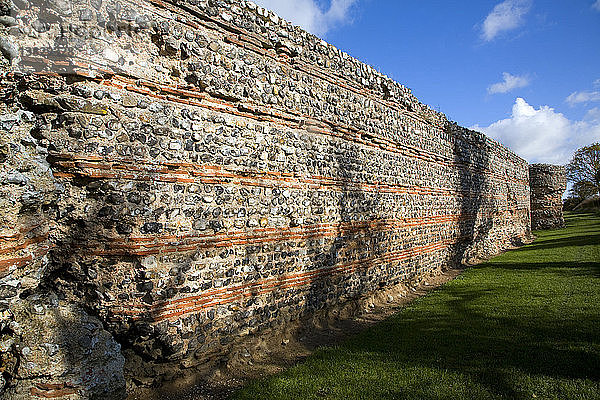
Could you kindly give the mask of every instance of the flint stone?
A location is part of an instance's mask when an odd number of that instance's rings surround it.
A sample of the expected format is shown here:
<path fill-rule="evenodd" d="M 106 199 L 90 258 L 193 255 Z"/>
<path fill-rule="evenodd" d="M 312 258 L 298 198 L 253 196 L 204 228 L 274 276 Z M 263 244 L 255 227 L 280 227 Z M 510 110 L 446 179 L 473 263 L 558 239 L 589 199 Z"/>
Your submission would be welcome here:
<path fill-rule="evenodd" d="M 38 19 L 32 23 L 32 28 L 39 33 L 43 33 L 48 31 L 49 29 L 49 24 L 42 20 Z"/>
<path fill-rule="evenodd" d="M 90 0 L 90 4 L 97 10 L 100 10 L 102 4 L 102 0 Z"/>
<path fill-rule="evenodd" d="M 129 108 L 131 107 L 135 107 L 138 105 L 138 101 L 137 100 L 134 96 L 126 95 L 122 97 L 122 105 Z"/>
<path fill-rule="evenodd" d="M 7 38 L 0 36 L 0 51 L 5 58 L 12 62 L 19 57 L 19 49 L 17 45 L 13 43 Z"/>
<path fill-rule="evenodd" d="M 14 18 L 10 16 L 0 16 L 0 24 L 8 27 L 15 26 L 18 24 L 17 20 Z"/>
<path fill-rule="evenodd" d="M 25 10 L 30 8 L 30 3 L 26 0 L 13 0 L 13 4 L 19 9 L 21 10 Z M 9 2 L 8 4 L 10 4 Z"/>
<path fill-rule="evenodd" d="M 149 222 L 144 224 L 141 229 L 141 232 L 145 234 L 153 234 L 158 233 L 162 231 L 163 225 L 160 223 L 153 222 Z"/>
<path fill-rule="evenodd" d="M 91 21 L 93 18 L 93 12 L 89 9 L 84 9 L 80 11 L 79 20 L 82 21 Z"/>
<path fill-rule="evenodd" d="M 48 0 L 48 4 L 51 8 L 55 10 L 60 14 L 64 16 L 70 16 L 72 13 L 72 6 L 70 1 L 66 0 Z"/>

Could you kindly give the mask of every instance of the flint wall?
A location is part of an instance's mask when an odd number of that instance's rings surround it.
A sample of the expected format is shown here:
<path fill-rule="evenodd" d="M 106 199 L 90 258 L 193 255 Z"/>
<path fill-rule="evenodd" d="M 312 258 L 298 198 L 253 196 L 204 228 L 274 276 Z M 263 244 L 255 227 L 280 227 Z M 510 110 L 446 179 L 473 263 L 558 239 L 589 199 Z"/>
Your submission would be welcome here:
<path fill-rule="evenodd" d="M 562 196 L 566 190 L 567 185 L 566 172 L 564 167 L 555 165 L 545 164 L 531 164 L 529 171 L 530 175 L 531 201 L 531 220 L 533 230 L 546 229 L 559 229 L 565 227 L 563 212 Z"/>
<path fill-rule="evenodd" d="M 178 1 L 49 1 L 39 4 L 20 1 L 7 8 L 17 24 L 2 27 L 3 71 L 2 101 L 3 201 L 13 207 L 2 215 L 0 266 L 2 303 L 8 319 L 18 317 L 9 310 L 39 292 L 49 292 L 97 317 L 113 339 L 155 365 L 177 361 L 188 368 L 224 352 L 232 340 L 388 286 L 438 273 L 445 268 L 482 259 L 527 238 L 530 232 L 529 167 L 524 160 L 482 134 L 460 127 L 416 100 L 410 90 L 324 42 L 248 1 Z M 95 390 L 81 383 L 77 393 Z M 15 369 L 12 386 L 23 372 Z M 23 337 L 10 331 L 17 342 Z M 13 348 L 14 358 L 24 357 Z"/>

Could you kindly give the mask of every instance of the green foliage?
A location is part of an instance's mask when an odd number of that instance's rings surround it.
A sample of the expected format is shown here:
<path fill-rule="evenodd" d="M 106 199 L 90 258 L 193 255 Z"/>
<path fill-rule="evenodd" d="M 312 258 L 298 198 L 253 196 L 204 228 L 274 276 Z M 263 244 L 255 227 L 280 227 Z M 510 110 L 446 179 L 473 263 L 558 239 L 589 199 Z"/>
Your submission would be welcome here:
<path fill-rule="evenodd" d="M 563 211 L 573 211 L 575 207 L 579 205 L 583 200 L 583 199 L 577 196 L 577 197 L 570 193 L 571 196 L 564 200 L 563 203 Z"/>
<path fill-rule="evenodd" d="M 281 374 L 252 383 L 234 395 L 233 399 L 600 399 L 600 216 L 596 214 L 575 214 L 567 216 L 567 230 L 540 231 L 536 242 L 468 270 L 457 279 L 413 303 L 398 314 L 337 347 L 320 349 L 304 363 Z"/>
<path fill-rule="evenodd" d="M 570 197 L 585 199 L 592 195 L 600 193 L 600 143 L 595 143 L 577 150 L 572 159 L 566 167 L 567 175 L 568 179 L 574 184 L 570 192 Z"/>

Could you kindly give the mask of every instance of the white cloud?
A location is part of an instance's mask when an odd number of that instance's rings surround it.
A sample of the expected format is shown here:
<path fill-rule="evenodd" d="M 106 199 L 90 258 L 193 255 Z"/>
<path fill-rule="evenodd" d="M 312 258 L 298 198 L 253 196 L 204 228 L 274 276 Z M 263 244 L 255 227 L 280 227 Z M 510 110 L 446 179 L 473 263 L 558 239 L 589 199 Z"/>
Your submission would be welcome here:
<path fill-rule="evenodd" d="M 514 89 L 528 86 L 530 82 L 528 77 L 524 76 L 514 76 L 509 73 L 505 72 L 503 74 L 503 82 L 496 83 L 488 87 L 488 93 L 492 94 L 503 93 L 507 93 Z"/>
<path fill-rule="evenodd" d="M 542 106 L 537 109 L 530 105 L 522 98 L 517 98 L 513 106 L 511 117 L 493 123 L 487 127 L 475 126 L 471 128 L 480 131 L 504 144 L 531 163 L 540 162 L 558 164 L 566 164 L 570 159 L 574 151 L 583 146 L 600 140 L 600 110 L 596 109 L 590 110 L 584 119 L 579 121 L 572 121 L 548 106 Z"/>
<path fill-rule="evenodd" d="M 586 103 L 591 102 L 600 101 L 600 91 L 582 91 L 580 92 L 576 91 L 571 94 L 566 98 L 566 102 L 573 106 L 579 103 Z"/>
<path fill-rule="evenodd" d="M 532 0 L 508 0 L 496 5 L 490 14 L 486 18 L 483 24 L 482 31 L 482 38 L 486 41 L 492 41 L 499 33 L 517 28 L 523 24 L 524 18 L 531 8 Z"/>
<path fill-rule="evenodd" d="M 593 86 L 597 88 L 600 88 L 600 79 L 596 79 L 598 80 L 594 81 Z M 600 3 L 600 0 L 598 0 L 599 1 Z"/>
<path fill-rule="evenodd" d="M 358 0 L 331 0 L 328 10 L 323 10 L 319 5 L 318 0 L 254 0 L 257 4 L 275 12 L 282 17 L 318 36 L 322 36 L 335 26 L 348 22 L 350 18 L 350 9 Z"/>
<path fill-rule="evenodd" d="M 593 8 L 597 10 L 600 11 L 600 0 L 598 0 L 592 5 L 592 9 Z"/>
<path fill-rule="evenodd" d="M 586 115 L 586 119 L 593 121 L 600 122 L 600 108 L 596 107 L 595 108 L 588 110 Z"/>

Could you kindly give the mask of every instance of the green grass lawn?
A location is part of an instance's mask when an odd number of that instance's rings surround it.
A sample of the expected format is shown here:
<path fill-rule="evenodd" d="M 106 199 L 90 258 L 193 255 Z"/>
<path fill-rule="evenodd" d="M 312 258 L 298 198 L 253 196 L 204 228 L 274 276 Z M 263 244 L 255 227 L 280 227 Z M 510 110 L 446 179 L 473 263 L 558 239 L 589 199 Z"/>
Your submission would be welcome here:
<path fill-rule="evenodd" d="M 568 229 L 537 232 L 536 242 L 469 269 L 458 278 L 426 296 L 415 301 L 396 315 L 338 346 L 320 349 L 304 363 L 276 376 L 253 382 L 233 395 L 235 399 L 600 399 L 600 217 L 596 214 L 572 214 L 567 216 Z"/>

